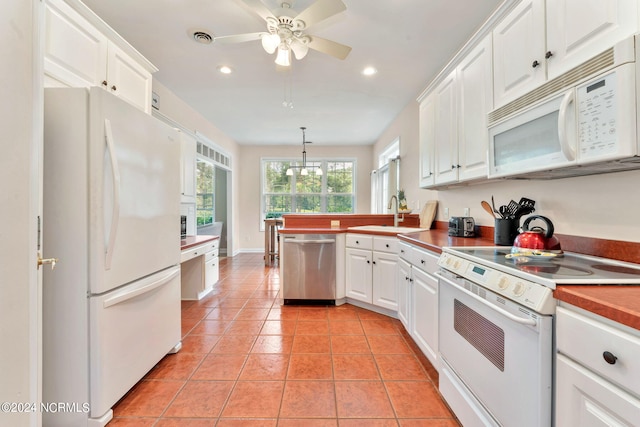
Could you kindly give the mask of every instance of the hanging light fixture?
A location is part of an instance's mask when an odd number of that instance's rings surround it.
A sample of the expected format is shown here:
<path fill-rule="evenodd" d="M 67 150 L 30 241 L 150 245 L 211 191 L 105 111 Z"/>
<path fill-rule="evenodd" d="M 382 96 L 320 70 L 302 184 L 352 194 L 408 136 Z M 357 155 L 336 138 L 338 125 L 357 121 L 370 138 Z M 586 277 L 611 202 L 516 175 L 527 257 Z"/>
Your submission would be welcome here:
<path fill-rule="evenodd" d="M 303 137 L 302 165 L 293 165 L 288 168 L 285 175 L 291 176 L 294 174 L 292 169 L 300 169 L 300 175 L 305 176 L 309 175 L 309 169 L 315 169 L 315 175 L 321 176 L 323 173 L 321 166 L 307 166 L 306 161 L 306 143 L 313 143 L 310 141 L 306 141 L 306 127 L 299 127 L 302 131 Z"/>

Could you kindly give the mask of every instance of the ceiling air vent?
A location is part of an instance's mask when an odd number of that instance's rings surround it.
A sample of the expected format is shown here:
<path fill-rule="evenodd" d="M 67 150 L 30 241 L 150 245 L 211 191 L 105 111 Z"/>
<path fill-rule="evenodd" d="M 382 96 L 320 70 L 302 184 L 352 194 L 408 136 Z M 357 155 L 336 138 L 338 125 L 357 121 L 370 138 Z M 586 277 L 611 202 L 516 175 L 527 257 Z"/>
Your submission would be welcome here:
<path fill-rule="evenodd" d="M 213 37 L 209 34 L 203 31 L 195 31 L 193 34 L 193 39 L 197 42 L 203 44 L 208 44 L 212 43 L 213 39 Z"/>

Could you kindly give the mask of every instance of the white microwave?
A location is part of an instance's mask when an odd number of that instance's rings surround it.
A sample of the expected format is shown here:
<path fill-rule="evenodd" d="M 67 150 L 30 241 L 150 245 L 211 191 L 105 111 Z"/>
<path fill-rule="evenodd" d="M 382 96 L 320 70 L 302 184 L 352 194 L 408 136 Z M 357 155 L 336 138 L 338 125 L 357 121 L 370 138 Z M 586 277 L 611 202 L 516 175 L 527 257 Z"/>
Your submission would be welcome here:
<path fill-rule="evenodd" d="M 638 93 L 639 70 L 635 61 L 638 50 L 635 37 L 622 43 L 564 75 L 553 80 L 514 102 L 523 106 L 516 110 L 509 104 L 489 115 L 489 178 L 507 177 L 528 179 L 551 178 L 585 175 L 640 168 L 640 145 L 638 141 Z M 542 100 L 526 105 L 527 98 L 535 99 L 537 92 Z M 562 89 L 545 96 L 554 85 Z M 502 113 L 505 117 L 495 121 Z M 572 79 L 576 81 L 567 85 Z"/>

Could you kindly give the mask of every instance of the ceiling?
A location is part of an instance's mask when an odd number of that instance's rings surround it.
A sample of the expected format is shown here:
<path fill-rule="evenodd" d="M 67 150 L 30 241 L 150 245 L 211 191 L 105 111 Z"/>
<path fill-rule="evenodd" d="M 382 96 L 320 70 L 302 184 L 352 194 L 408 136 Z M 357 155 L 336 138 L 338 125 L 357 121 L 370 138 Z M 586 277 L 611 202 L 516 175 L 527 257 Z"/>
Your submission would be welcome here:
<path fill-rule="evenodd" d="M 409 102 L 415 100 L 427 84 L 464 44 L 503 0 L 343 0 L 348 10 L 309 27 L 307 33 L 352 46 L 351 54 L 343 61 L 311 49 L 301 61 L 293 59 L 291 68 L 281 68 L 274 63 L 275 55 L 266 54 L 259 41 L 236 44 L 200 44 L 192 38 L 193 30 L 204 30 L 214 37 L 267 30 L 265 22 L 240 0 L 82 0 L 95 12 L 155 65 L 160 69 L 153 77 L 200 113 L 224 133 L 240 144 L 268 145 L 301 143 L 300 126 L 307 126 L 307 140 L 321 145 L 372 145 Z M 291 7 L 300 13 L 314 0 L 292 0 Z M 271 11 L 280 6 L 279 0 L 262 0 Z M 361 73 L 366 66 L 376 67 L 377 74 L 367 77 Z M 224 64 L 234 69 L 230 75 L 221 74 L 217 68 Z M 293 108 L 283 106 L 283 102 L 292 102 Z"/>

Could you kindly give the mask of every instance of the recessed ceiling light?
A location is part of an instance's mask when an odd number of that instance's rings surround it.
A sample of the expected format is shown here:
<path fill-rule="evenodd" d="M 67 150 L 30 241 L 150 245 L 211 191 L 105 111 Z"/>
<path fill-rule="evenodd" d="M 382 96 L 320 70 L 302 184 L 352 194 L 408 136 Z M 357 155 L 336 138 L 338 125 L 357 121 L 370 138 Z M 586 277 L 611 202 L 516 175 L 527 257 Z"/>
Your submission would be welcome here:
<path fill-rule="evenodd" d="M 233 70 L 228 66 L 224 65 L 218 67 L 218 71 L 223 74 L 231 74 Z"/>
<path fill-rule="evenodd" d="M 369 67 L 364 68 L 362 72 L 362 74 L 366 76 L 370 76 L 375 74 L 377 73 L 377 69 L 371 66 L 367 66 Z"/>

